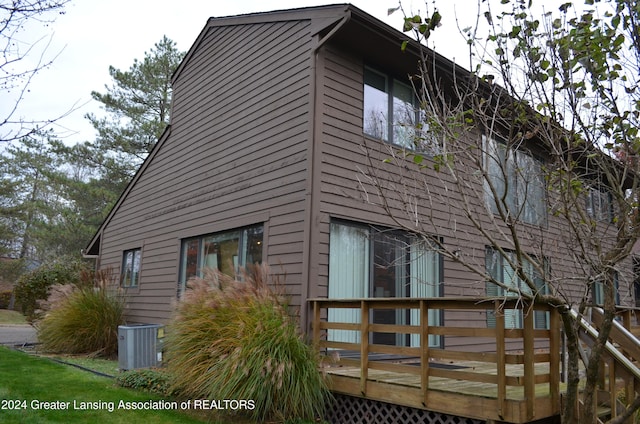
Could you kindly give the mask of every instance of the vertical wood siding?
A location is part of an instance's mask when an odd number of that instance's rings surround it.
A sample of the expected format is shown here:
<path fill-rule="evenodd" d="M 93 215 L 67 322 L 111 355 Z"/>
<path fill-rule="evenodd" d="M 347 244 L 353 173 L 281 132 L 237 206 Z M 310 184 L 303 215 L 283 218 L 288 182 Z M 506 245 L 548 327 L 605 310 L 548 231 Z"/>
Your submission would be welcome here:
<path fill-rule="evenodd" d="M 286 273 L 286 286 L 294 305 L 300 305 L 301 270 L 308 129 L 310 66 L 309 56 L 311 36 L 307 20 L 210 28 L 175 83 L 171 133 L 124 200 L 103 233 L 101 266 L 120 270 L 123 249 L 143 248 L 139 289 L 129 290 L 128 318 L 132 322 L 164 322 L 170 315 L 171 303 L 175 297 L 179 270 L 179 255 L 181 239 L 263 222 L 269 242 L 264 257 L 278 273 Z"/>

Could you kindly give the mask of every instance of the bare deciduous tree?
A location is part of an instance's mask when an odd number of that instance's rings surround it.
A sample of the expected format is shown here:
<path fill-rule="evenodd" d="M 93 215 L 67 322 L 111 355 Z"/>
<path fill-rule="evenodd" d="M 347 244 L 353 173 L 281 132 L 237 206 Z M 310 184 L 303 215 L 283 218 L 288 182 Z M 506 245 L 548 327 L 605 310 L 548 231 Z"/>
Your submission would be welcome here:
<path fill-rule="evenodd" d="M 27 118 L 18 116 L 18 108 L 29 88 L 31 82 L 35 75 L 50 65 L 54 58 L 49 57 L 50 38 L 44 37 L 34 41 L 28 39 L 27 32 L 28 25 L 32 30 L 34 24 L 48 25 L 53 21 L 56 15 L 64 13 L 64 7 L 70 0 L 1 0 L 0 5 L 0 88 L 5 99 L 12 98 L 10 104 L 5 103 L 5 108 L 0 116 L 0 141 L 12 141 L 31 134 L 39 127 L 43 128 L 60 117 L 43 120 Z"/>
<path fill-rule="evenodd" d="M 476 275 L 475 283 L 464 287 L 493 296 L 515 297 L 534 303 L 544 303 L 560 310 L 568 346 L 568 374 L 567 405 L 574 405 L 582 395 L 581 415 L 571 407 L 563 410 L 563 422 L 593 422 L 596 412 L 593 408 L 601 356 L 616 314 L 616 298 L 626 293 L 617 287 L 629 286 L 632 250 L 640 235 L 640 216 L 637 212 L 640 99 L 637 87 L 640 71 L 640 47 L 637 23 L 640 13 L 635 1 L 611 0 L 594 6 L 590 0 L 578 11 L 568 3 L 556 10 L 537 14 L 528 1 L 517 0 L 495 7 L 497 2 L 478 2 L 478 25 L 462 30 L 470 49 L 471 72 L 456 66 L 443 67 L 442 58 L 409 42 L 402 45 L 419 56 L 419 71 L 411 76 L 418 101 L 421 120 L 410 144 L 395 141 L 394 145 L 364 142 L 370 165 L 362 171 L 361 188 L 366 200 L 384 211 L 398 226 L 423 236 L 451 263 Z M 579 321 L 595 303 L 605 310 L 597 340 L 588 352 L 584 390 L 579 393 Z M 412 31 L 419 42 L 425 44 L 442 19 L 437 10 L 424 16 L 406 16 L 404 31 Z M 638 402 L 629 402 L 628 414 L 632 413 Z"/>

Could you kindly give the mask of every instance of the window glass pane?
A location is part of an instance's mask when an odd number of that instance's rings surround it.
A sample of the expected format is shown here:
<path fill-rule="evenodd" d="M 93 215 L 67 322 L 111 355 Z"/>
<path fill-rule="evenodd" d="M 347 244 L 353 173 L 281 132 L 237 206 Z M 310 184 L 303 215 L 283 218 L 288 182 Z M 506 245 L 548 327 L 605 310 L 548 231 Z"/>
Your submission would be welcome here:
<path fill-rule="evenodd" d="M 546 193 L 542 165 L 539 161 L 527 153 L 520 151 L 515 152 L 502 143 L 483 136 L 485 152 L 484 166 L 487 172 L 487 179 L 484 183 L 485 193 L 485 200 L 494 215 L 498 213 L 498 201 L 502 209 L 520 220 L 531 224 L 542 225 L 546 224 L 547 209 L 546 204 Z M 495 191 L 496 199 L 493 194 L 491 187 Z"/>
<path fill-rule="evenodd" d="M 364 228 L 336 223 L 332 223 L 330 227 L 329 266 L 329 277 L 328 298 L 363 298 L 369 296 L 369 244 L 368 231 Z M 328 319 L 333 322 L 360 323 L 360 313 L 358 309 L 330 308 L 328 312 Z M 347 330 L 337 330 L 329 329 L 327 338 L 332 341 L 355 342 L 361 341 L 359 332 Z"/>
<path fill-rule="evenodd" d="M 438 253 L 425 242 L 420 240 L 413 240 L 410 249 L 410 274 L 409 278 L 410 294 L 411 297 L 439 297 L 440 293 L 439 285 L 440 279 L 440 263 Z M 430 308 L 428 311 L 428 325 L 433 326 L 440 326 L 440 311 Z M 410 325 L 420 325 L 420 313 L 419 309 L 412 309 L 410 313 Z M 439 336 L 435 335 L 428 335 L 428 345 L 431 347 L 439 346 Z M 410 346 L 416 347 L 420 346 L 420 335 L 413 333 L 410 337 Z"/>
<path fill-rule="evenodd" d="M 485 159 L 485 167 L 487 171 L 487 181 L 484 182 L 485 192 L 485 198 L 489 207 L 494 214 L 498 214 L 498 208 L 493 193 L 494 190 L 499 200 L 503 196 L 507 187 L 505 178 L 506 164 L 505 150 L 502 144 L 490 138 L 484 137 Z"/>
<path fill-rule="evenodd" d="M 198 259 L 200 242 L 197 238 L 193 240 L 188 240 L 183 243 L 183 258 L 181 266 L 182 273 L 181 278 L 181 282 L 185 283 L 187 281 L 191 278 L 195 277 L 199 275 Z"/>
<path fill-rule="evenodd" d="M 612 205 L 609 193 L 600 190 L 596 188 L 590 188 L 588 193 L 586 206 L 588 215 L 596 220 L 606 222 L 611 222 L 612 212 Z"/>
<path fill-rule="evenodd" d="M 514 252 L 506 252 L 507 257 L 503 257 L 499 252 L 490 247 L 487 247 L 485 261 L 486 271 L 492 278 L 508 287 L 520 289 L 522 293 L 531 293 L 531 288 L 527 284 L 518 274 L 512 265 L 516 265 L 516 257 Z M 535 268 L 532 263 L 524 259 L 522 266 L 522 271 L 533 283 L 539 293 L 546 293 L 547 289 L 543 278 Z M 505 324 L 505 328 L 521 328 L 523 318 L 521 310 L 518 309 L 504 310 Z M 517 293 L 508 292 L 504 289 L 489 281 L 488 280 L 486 288 L 487 296 L 505 296 L 509 297 L 518 296 Z M 548 328 L 548 314 L 542 311 L 536 311 L 534 317 L 534 326 L 539 329 Z M 493 311 L 487 311 L 487 326 L 490 328 L 495 328 L 495 317 Z M 546 269 L 546 260 L 544 260 L 544 266 Z"/>
<path fill-rule="evenodd" d="M 134 249 L 123 252 L 123 258 L 121 276 L 121 285 L 124 287 L 134 287 L 138 286 L 139 280 L 141 256 L 141 249 Z"/>
<path fill-rule="evenodd" d="M 385 76 L 369 69 L 365 69 L 364 74 L 364 115 L 363 117 L 364 131 L 367 135 L 384 140 L 388 140 L 388 127 L 389 99 L 387 81 Z"/>
<path fill-rule="evenodd" d="M 129 251 L 124 253 L 123 263 L 122 280 L 122 286 L 127 287 L 129 286 L 131 278 L 133 266 L 132 262 L 133 260 L 133 252 Z"/>
<path fill-rule="evenodd" d="M 190 278 L 203 276 L 203 269 L 216 269 L 223 273 L 232 277 L 240 277 L 238 274 L 241 268 L 247 265 L 262 262 L 262 252 L 263 226 L 259 225 L 200 237 L 184 241 L 182 245 L 180 283 L 178 289 L 179 296 Z"/>
<path fill-rule="evenodd" d="M 413 88 L 394 79 L 393 94 L 393 143 L 406 148 L 414 149 L 416 146 L 416 127 L 417 129 L 415 98 Z"/>
<path fill-rule="evenodd" d="M 516 181 L 518 192 L 518 204 L 521 208 L 520 218 L 525 222 L 533 224 L 541 225 L 546 222 L 546 209 L 545 190 L 541 165 L 539 161 L 524 152 L 518 151 L 517 156 L 518 174 L 516 177 Z"/>
<path fill-rule="evenodd" d="M 140 269 L 141 251 L 137 248 L 133 253 L 133 261 L 131 281 L 131 286 L 138 286 Z"/>
<path fill-rule="evenodd" d="M 239 265 L 239 259 L 238 259 L 240 243 L 241 231 L 232 231 L 211 236 L 204 238 L 203 243 L 204 245 L 203 258 L 209 258 L 209 264 L 214 266 L 224 274 L 231 276 L 236 276 Z"/>
<path fill-rule="evenodd" d="M 252 227 L 245 230 L 246 235 L 245 252 L 245 256 L 243 264 L 245 266 L 249 265 L 258 264 L 262 262 L 263 234 L 263 226 L 257 227 Z"/>

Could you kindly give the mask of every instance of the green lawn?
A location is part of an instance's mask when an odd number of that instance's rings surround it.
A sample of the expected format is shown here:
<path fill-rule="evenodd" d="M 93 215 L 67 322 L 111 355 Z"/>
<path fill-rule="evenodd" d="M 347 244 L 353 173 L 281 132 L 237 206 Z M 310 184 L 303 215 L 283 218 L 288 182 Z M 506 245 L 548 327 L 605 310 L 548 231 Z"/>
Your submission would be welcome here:
<path fill-rule="evenodd" d="M 99 376 L 42 358 L 33 357 L 24 353 L 0 347 L 0 416 L 0 423 L 85 423 L 90 422 L 113 423 L 192 423 L 202 422 L 181 412 L 169 410 L 141 410 L 119 409 L 119 406 L 151 406 L 152 402 L 161 400 L 160 396 L 114 387 L 112 379 Z M 66 407 L 66 409 L 52 409 L 58 407 Z M 113 412 L 108 411 L 113 405 Z M 93 409 L 77 409 L 90 407 Z"/>
<path fill-rule="evenodd" d="M 25 316 L 20 313 L 16 311 L 8 310 L 4 309 L 0 309 L 0 324 L 27 324 Z"/>

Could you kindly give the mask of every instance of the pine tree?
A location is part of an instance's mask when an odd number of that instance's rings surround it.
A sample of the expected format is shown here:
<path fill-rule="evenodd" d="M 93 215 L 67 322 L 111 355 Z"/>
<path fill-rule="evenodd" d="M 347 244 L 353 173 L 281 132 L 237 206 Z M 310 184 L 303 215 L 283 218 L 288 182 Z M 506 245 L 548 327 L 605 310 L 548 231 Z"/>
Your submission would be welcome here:
<path fill-rule="evenodd" d="M 132 176 L 154 146 L 168 124 L 171 98 L 171 76 L 185 55 L 177 50 L 175 42 L 164 36 L 144 57 L 141 61 L 136 59 L 128 71 L 122 71 L 112 66 L 108 69 L 113 81 L 113 86 L 106 86 L 106 93 L 92 92 L 92 97 L 100 103 L 109 116 L 104 117 L 88 114 L 88 118 L 98 133 L 96 141 L 90 146 L 103 153 L 109 153 L 104 158 L 110 160 L 103 165 L 111 167 L 114 172 L 121 173 L 124 180 L 128 180 Z"/>

